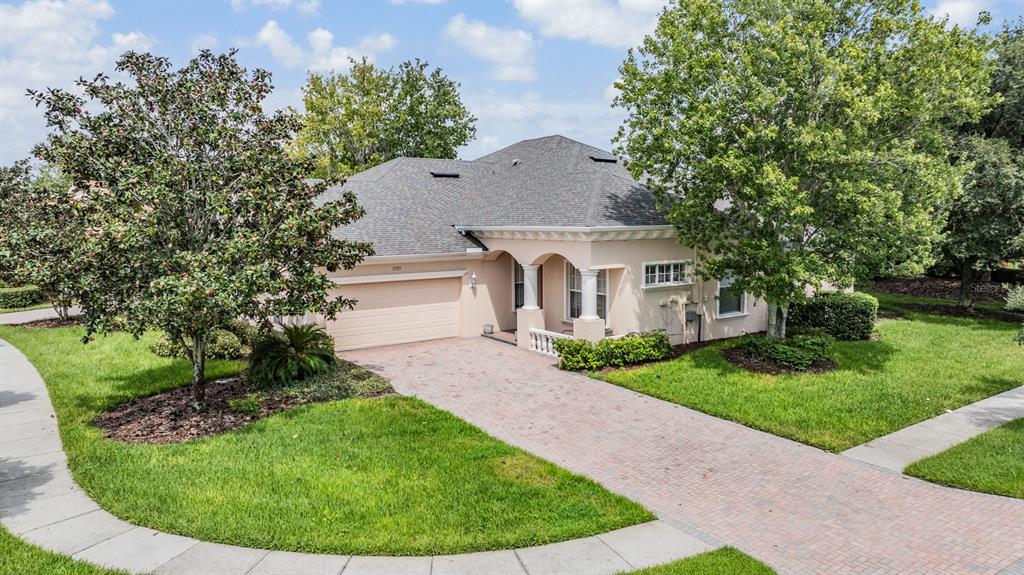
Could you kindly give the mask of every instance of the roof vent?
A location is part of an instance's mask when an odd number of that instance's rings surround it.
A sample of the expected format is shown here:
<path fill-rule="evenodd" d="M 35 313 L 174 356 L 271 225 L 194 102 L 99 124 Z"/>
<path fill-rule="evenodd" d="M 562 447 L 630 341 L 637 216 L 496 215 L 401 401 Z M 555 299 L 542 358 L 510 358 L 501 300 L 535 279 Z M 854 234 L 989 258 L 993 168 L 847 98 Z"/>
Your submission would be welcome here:
<path fill-rule="evenodd" d="M 520 163 L 520 159 L 517 158 L 512 160 L 512 166 L 514 167 L 519 165 Z"/>
<path fill-rule="evenodd" d="M 589 156 L 592 161 L 599 163 L 613 163 L 611 164 L 617 163 L 618 160 L 615 158 L 603 157 Z"/>
<path fill-rule="evenodd" d="M 461 174 L 453 172 L 438 172 L 430 171 L 431 175 L 436 178 L 459 178 Z"/>

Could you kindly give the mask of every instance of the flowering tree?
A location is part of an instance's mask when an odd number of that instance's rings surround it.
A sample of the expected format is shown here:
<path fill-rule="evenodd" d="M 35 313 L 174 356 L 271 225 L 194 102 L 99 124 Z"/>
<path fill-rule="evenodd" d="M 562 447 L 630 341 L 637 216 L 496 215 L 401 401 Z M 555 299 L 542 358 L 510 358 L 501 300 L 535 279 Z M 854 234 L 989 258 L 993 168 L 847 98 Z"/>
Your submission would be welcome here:
<path fill-rule="evenodd" d="M 617 151 L 626 158 L 629 170 L 655 192 L 668 219 L 675 225 L 681 242 L 705 252 L 699 272 L 708 277 L 732 276 L 736 288 L 766 299 L 769 309 L 769 336 L 784 336 L 787 308 L 810 286 L 851 284 L 855 277 L 898 260 L 906 270 L 922 269 L 942 222 L 937 211 L 957 188 L 958 171 L 947 163 L 949 126 L 977 119 L 988 104 L 986 42 L 972 33 L 929 18 L 915 0 L 852 0 L 832 3 L 813 0 L 676 0 L 662 14 L 656 29 L 623 63 L 616 104 L 628 114 L 617 138 Z"/>
<path fill-rule="evenodd" d="M 48 299 L 61 319 L 66 319 L 80 275 L 75 265 L 74 253 L 79 244 L 82 230 L 82 218 L 69 194 L 70 182 L 51 166 L 41 166 L 38 177 L 34 177 L 27 161 L 20 161 L 9 167 L 0 167 L 0 205 L 6 206 L 0 213 L 0 271 L 24 283 L 36 285 Z"/>
<path fill-rule="evenodd" d="M 314 168 L 311 162 L 292 158 L 286 148 L 302 125 L 293 112 L 264 113 L 261 104 L 273 89 L 268 71 L 248 72 L 237 63 L 234 52 L 216 55 L 206 50 L 182 68 L 174 70 L 167 59 L 129 51 L 118 60 L 116 69 L 130 78 L 130 83 L 115 82 L 103 74 L 79 82 L 84 98 L 63 90 L 29 91 L 44 112 L 53 134 L 35 150 L 39 158 L 57 164 L 75 183 L 72 199 L 86 220 L 77 253 L 82 280 L 76 297 L 82 304 L 87 335 L 117 329 L 137 334 L 156 326 L 184 345 L 193 365 L 192 381 L 196 402 L 203 402 L 206 349 L 211 332 L 234 318 L 317 312 L 330 317 L 353 302 L 327 293 L 333 285 L 320 270 L 348 269 L 372 252 L 371 245 L 334 239 L 330 231 L 363 215 L 352 194 L 342 194 L 336 202 L 316 202 L 330 182 L 306 180 Z"/>

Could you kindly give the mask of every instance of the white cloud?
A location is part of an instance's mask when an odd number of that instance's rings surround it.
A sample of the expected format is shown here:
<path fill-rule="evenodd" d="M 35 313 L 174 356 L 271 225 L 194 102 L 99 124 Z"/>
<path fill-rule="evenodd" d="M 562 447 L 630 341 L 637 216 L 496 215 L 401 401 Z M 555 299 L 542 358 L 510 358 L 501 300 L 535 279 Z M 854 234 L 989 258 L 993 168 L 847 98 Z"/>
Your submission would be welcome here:
<path fill-rule="evenodd" d="M 648 34 L 654 30 L 660 10 L 666 5 L 665 0 L 620 0 L 616 3 L 608 0 L 514 0 L 515 7 L 522 18 L 538 26 L 542 36 L 549 37 L 586 40 L 597 45 L 618 48 L 624 48 L 636 45 Z"/>
<path fill-rule="evenodd" d="M 29 155 L 31 147 L 45 138 L 46 130 L 42 113 L 25 94 L 26 89 L 59 88 L 74 89 L 74 82 L 81 76 L 90 77 L 100 72 L 113 73 L 114 60 L 126 50 L 150 51 L 154 40 L 139 32 L 114 33 L 104 37 L 99 23 L 114 16 L 115 10 L 106 0 L 82 0 L 71 2 L 52 0 L 31 0 L 18 5 L 0 4 L 0 100 L 0 162 L 5 164 Z"/>
<path fill-rule="evenodd" d="M 195 35 L 192 39 L 191 44 L 191 52 L 194 54 L 198 54 L 201 50 L 206 49 L 212 50 L 216 48 L 218 41 L 217 37 L 211 34 L 204 34 Z"/>
<path fill-rule="evenodd" d="M 268 7 L 273 10 L 280 10 L 295 7 L 300 13 L 310 15 L 317 14 L 321 4 L 321 0 L 231 0 L 230 5 L 235 12 L 242 12 L 246 10 L 249 5 Z"/>
<path fill-rule="evenodd" d="M 989 0 L 941 0 L 931 12 L 935 16 L 940 18 L 948 16 L 950 25 L 960 25 L 961 27 L 972 28 L 977 22 L 979 13 L 983 11 L 991 11 L 993 3 Z"/>
<path fill-rule="evenodd" d="M 358 59 L 364 56 L 372 60 L 376 53 L 391 50 L 398 42 L 392 35 L 386 33 L 362 38 L 356 47 L 334 46 L 334 35 L 326 29 L 318 28 L 307 34 L 308 51 L 295 43 L 291 36 L 278 25 L 276 21 L 270 19 L 257 35 L 257 43 L 267 46 L 275 58 L 287 67 L 302 68 L 316 72 L 345 72 L 350 66 L 349 58 Z"/>
<path fill-rule="evenodd" d="M 497 28 L 484 22 L 467 20 L 464 15 L 460 14 L 450 20 L 444 31 L 444 38 L 464 48 L 477 58 L 489 61 L 495 64 L 492 74 L 497 80 L 510 81 L 531 81 L 536 79 L 534 64 L 537 43 L 531 34 L 521 30 Z"/>
<path fill-rule="evenodd" d="M 479 137 L 460 151 L 459 156 L 468 159 L 475 158 L 524 139 L 556 134 L 560 134 L 605 149 L 610 149 L 611 140 L 623 118 L 621 111 L 612 108 L 603 100 L 603 93 L 587 98 L 579 97 L 563 100 L 548 100 L 534 92 L 528 91 L 515 96 L 504 95 L 493 92 L 466 95 L 464 99 L 469 109 L 478 119 L 477 126 Z"/>

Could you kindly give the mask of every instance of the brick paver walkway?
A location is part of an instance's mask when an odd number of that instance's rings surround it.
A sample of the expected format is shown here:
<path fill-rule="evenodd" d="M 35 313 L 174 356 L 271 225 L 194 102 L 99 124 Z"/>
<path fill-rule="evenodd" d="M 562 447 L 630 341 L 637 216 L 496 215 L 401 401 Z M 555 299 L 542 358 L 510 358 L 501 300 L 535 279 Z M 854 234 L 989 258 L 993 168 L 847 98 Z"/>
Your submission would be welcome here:
<path fill-rule="evenodd" d="M 418 396 L 473 423 L 492 434 L 576 472 L 586 474 L 607 487 L 640 502 L 663 517 L 690 526 L 764 560 L 784 574 L 996 574 L 1024 558 L 1024 501 L 944 488 L 751 429 L 584 377 L 556 370 L 547 357 L 481 338 L 439 341 L 346 352 L 344 357 L 387 375 L 400 392 Z"/>

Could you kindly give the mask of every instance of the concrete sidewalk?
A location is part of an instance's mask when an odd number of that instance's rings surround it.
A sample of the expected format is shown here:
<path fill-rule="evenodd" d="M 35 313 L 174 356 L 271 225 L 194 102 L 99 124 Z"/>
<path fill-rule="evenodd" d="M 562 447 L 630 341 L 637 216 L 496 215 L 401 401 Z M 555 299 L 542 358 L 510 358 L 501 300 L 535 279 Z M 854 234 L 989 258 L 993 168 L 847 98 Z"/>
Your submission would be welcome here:
<path fill-rule="evenodd" d="M 137 573 L 153 572 L 160 575 L 214 574 L 221 575 L 373 575 L 483 575 L 608 575 L 677 560 L 718 547 L 662 521 L 654 521 L 587 538 L 521 549 L 430 557 L 382 557 L 342 556 L 284 552 L 210 543 L 132 525 L 104 511 L 78 487 L 70 475 L 57 430 L 56 418 L 43 380 L 24 355 L 4 340 L 0 340 L 0 521 L 11 532 L 40 547 L 101 566 Z"/>
<path fill-rule="evenodd" d="M 1024 385 L 894 432 L 843 452 L 845 456 L 901 473 L 911 463 L 938 453 L 991 429 L 1015 419 L 1024 418 Z"/>
<path fill-rule="evenodd" d="M 14 325 L 49 319 L 57 319 L 58 315 L 54 309 L 48 307 L 46 308 L 14 312 L 0 313 L 0 324 L 10 325 Z M 76 316 L 81 314 L 81 309 L 77 306 L 72 306 L 69 310 L 70 317 Z"/>

